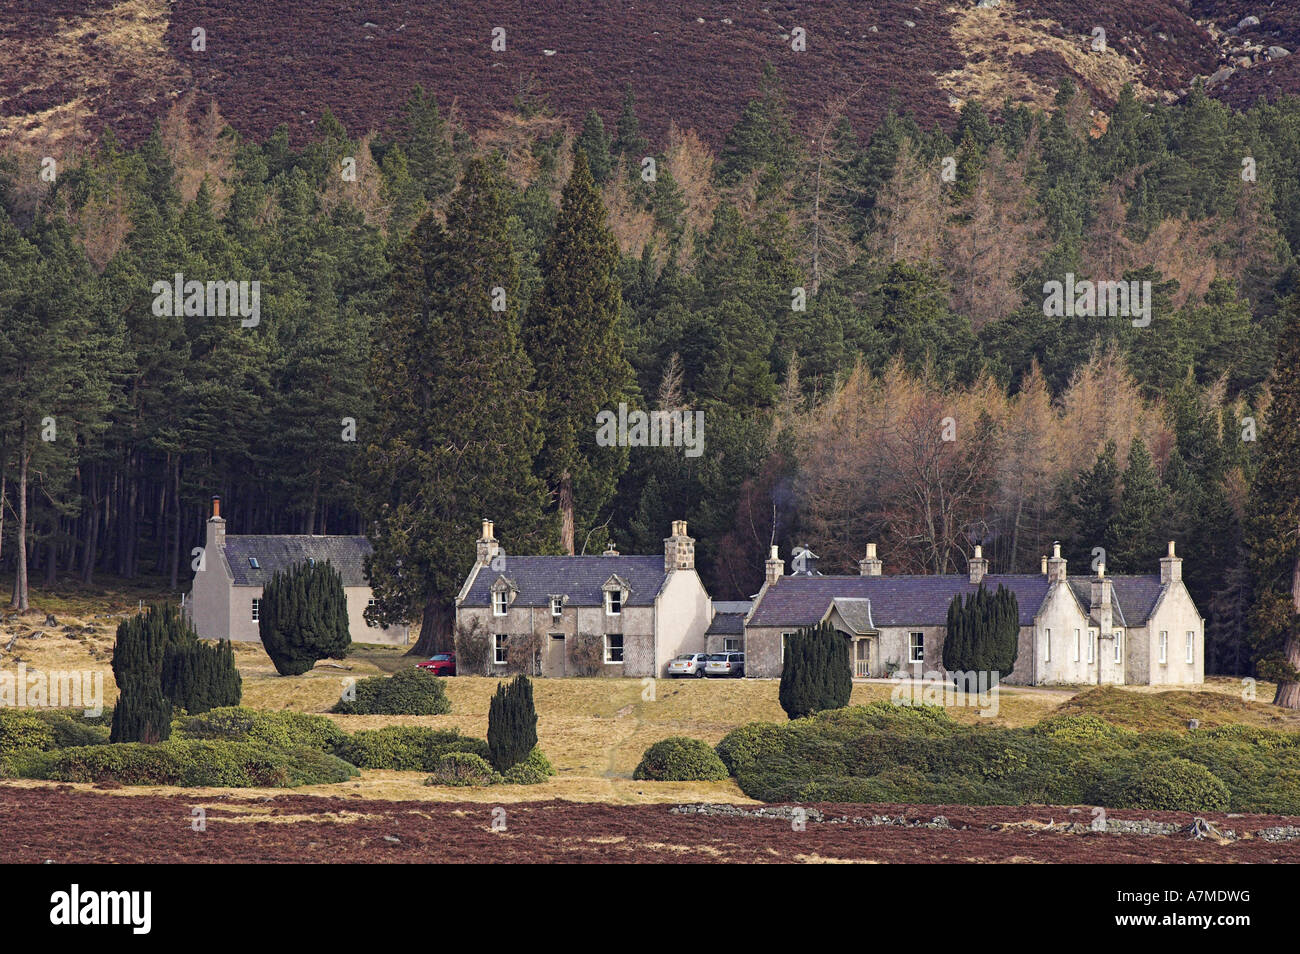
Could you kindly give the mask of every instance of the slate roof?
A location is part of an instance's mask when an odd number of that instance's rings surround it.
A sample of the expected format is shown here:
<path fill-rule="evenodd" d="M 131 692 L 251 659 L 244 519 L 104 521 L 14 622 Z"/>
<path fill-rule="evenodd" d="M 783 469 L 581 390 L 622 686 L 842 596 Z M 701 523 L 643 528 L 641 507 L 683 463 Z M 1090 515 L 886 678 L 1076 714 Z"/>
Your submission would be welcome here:
<path fill-rule="evenodd" d="M 336 535 L 226 535 L 223 551 L 236 586 L 262 586 L 269 582 L 273 573 L 313 558 L 319 563 L 329 562 L 341 574 L 343 586 L 369 586 L 363 570 L 364 559 L 371 553 L 370 541 L 364 536 Z M 254 569 L 249 562 L 249 556 L 257 560 L 260 568 Z"/>
<path fill-rule="evenodd" d="M 963 575 L 838 576 L 785 576 L 768 590 L 748 621 L 750 627 L 778 626 L 797 627 L 814 625 L 821 620 L 835 598 L 870 599 L 875 627 L 946 625 L 948 607 L 954 595 L 974 593 L 977 588 Z M 1000 583 L 1016 593 L 1021 626 L 1030 626 L 1050 586 L 1045 577 L 1037 575 L 990 575 L 984 577 L 985 585 L 995 590 Z"/>
<path fill-rule="evenodd" d="M 614 573 L 628 583 L 629 592 L 624 605 L 639 606 L 652 605 L 666 578 L 663 555 L 591 556 L 506 556 L 503 572 L 487 567 L 480 569 L 462 603 L 467 606 L 490 606 L 490 587 L 499 576 L 504 575 L 516 585 L 518 591 L 511 607 L 548 607 L 552 596 L 566 595 L 568 606 L 602 606 L 604 602 L 602 586 Z"/>
<path fill-rule="evenodd" d="M 874 631 L 876 628 L 873 620 L 871 600 L 857 598 L 837 597 L 831 602 L 846 624 L 852 628 L 855 633 L 862 634 Z"/>
<path fill-rule="evenodd" d="M 785 576 L 764 595 L 747 624 L 751 627 L 796 627 L 816 625 L 835 601 L 851 626 L 857 624 L 847 616 L 858 600 L 871 600 L 871 619 L 876 627 L 945 625 L 950 602 L 955 594 L 969 595 L 977 590 L 966 575 L 848 576 Z M 1147 621 L 1163 588 L 1158 575 L 1112 577 L 1112 603 L 1115 619 L 1125 626 L 1142 626 Z M 1021 626 L 1030 626 L 1050 588 L 1048 579 L 1041 575 L 985 575 L 984 584 L 993 591 L 1000 584 L 1016 593 Z M 1091 600 L 1090 577 L 1072 577 L 1067 580 L 1086 612 Z"/>
<path fill-rule="evenodd" d="M 714 616 L 707 630 L 705 635 L 742 635 L 744 627 L 744 618 L 752 607 L 752 601 L 713 601 Z"/>
<path fill-rule="evenodd" d="M 1112 606 L 1115 617 L 1124 627 L 1144 625 L 1149 618 L 1163 589 L 1159 575 L 1121 575 L 1112 577 Z M 1091 577 L 1069 577 L 1069 583 L 1086 611 L 1091 603 Z"/>

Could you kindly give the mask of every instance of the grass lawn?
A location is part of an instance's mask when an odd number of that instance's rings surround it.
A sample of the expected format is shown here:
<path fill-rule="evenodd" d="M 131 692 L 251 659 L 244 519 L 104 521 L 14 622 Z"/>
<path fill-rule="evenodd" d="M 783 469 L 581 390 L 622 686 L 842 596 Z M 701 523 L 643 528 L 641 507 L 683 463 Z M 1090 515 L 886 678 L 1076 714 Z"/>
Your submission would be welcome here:
<path fill-rule="evenodd" d="M 704 800 L 747 801 L 732 781 L 713 783 L 644 783 L 630 778 L 646 747 L 673 734 L 694 737 L 713 744 L 737 726 L 754 721 L 784 722 L 776 680 L 660 679 L 646 685 L 639 679 L 535 679 L 539 743 L 560 774 L 542 785 L 475 788 L 425 787 L 422 773 L 366 770 L 360 779 L 339 785 L 311 786 L 294 792 L 410 799 L 500 802 L 552 798 L 619 803 Z M 964 723 L 1015 727 L 1033 724 L 1055 712 L 1095 715 L 1132 728 L 1185 730 L 1192 717 L 1206 727 L 1236 722 L 1300 730 L 1300 714 L 1270 706 L 1274 686 L 1260 682 L 1255 702 L 1241 699 L 1242 681 L 1216 677 L 1199 690 L 1161 690 L 1148 687 L 1001 688 L 997 716 L 984 718 L 975 706 L 950 706 L 952 717 Z M 96 670 L 104 672 L 105 705 L 112 705 L 117 694 L 110 667 L 116 624 L 136 608 L 138 599 L 158 599 L 157 591 L 72 586 L 53 597 L 34 593 L 32 612 L 0 623 L 0 651 L 17 634 L 12 650 L 0 654 L 0 666 L 10 670 L 22 661 L 31 670 Z M 400 648 L 358 644 L 344 661 L 321 661 L 310 673 L 281 678 L 259 644 L 235 643 L 235 657 L 243 678 L 243 705 L 324 713 L 338 700 L 345 680 L 391 673 L 416 662 Z M 330 716 L 348 732 L 400 724 L 452 727 L 479 738 L 486 736 L 489 702 L 498 682 L 493 678 L 461 676 L 445 680 L 454 711 L 444 716 Z M 855 705 L 889 698 L 894 687 L 883 683 L 856 683 L 851 697 Z M 127 795 L 163 791 L 144 786 L 117 790 Z M 56 626 L 45 625 L 47 612 L 56 615 Z"/>

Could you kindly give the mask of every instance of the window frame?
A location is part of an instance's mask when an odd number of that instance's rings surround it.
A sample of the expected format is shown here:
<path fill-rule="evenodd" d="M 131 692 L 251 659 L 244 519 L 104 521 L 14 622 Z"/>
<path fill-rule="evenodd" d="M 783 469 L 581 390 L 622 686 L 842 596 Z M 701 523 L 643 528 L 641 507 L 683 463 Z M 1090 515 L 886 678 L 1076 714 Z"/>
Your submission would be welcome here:
<path fill-rule="evenodd" d="M 502 590 L 492 591 L 492 613 L 494 617 L 504 617 L 508 615 L 509 603 L 509 595 L 508 591 Z"/>
<path fill-rule="evenodd" d="M 260 605 L 262 601 L 262 598 L 252 598 L 251 603 L 251 621 L 256 622 L 260 622 Z"/>
<path fill-rule="evenodd" d="M 1045 637 L 1044 650 L 1044 662 L 1051 662 L 1051 628 L 1045 628 L 1044 633 Z"/>
<path fill-rule="evenodd" d="M 624 595 L 621 589 L 610 588 L 605 591 L 605 615 L 613 617 L 621 616 L 624 600 Z M 617 595 L 618 609 L 613 610 L 614 600 Z"/>
<path fill-rule="evenodd" d="M 1159 631 L 1158 642 L 1158 663 L 1164 665 L 1168 663 L 1168 631 Z"/>
<path fill-rule="evenodd" d="M 1114 662 L 1120 665 L 1123 661 L 1122 652 L 1123 630 L 1118 630 L 1113 633 L 1115 643 L 1114 654 Z"/>
<path fill-rule="evenodd" d="M 506 665 L 508 662 L 508 650 L 509 634 L 503 634 L 499 633 L 493 635 L 493 661 L 494 665 Z"/>
<path fill-rule="evenodd" d="M 1088 631 L 1087 652 L 1087 663 L 1091 665 L 1096 663 L 1098 658 L 1097 631 L 1090 628 Z"/>
<path fill-rule="evenodd" d="M 1186 641 L 1185 664 L 1190 665 L 1194 665 L 1195 661 L 1195 630 L 1186 632 Z"/>
<path fill-rule="evenodd" d="M 909 631 L 908 661 L 910 665 L 920 664 L 924 664 L 925 658 L 925 635 L 923 631 Z M 917 658 L 918 651 L 920 658 Z"/>
<path fill-rule="evenodd" d="M 603 647 L 604 661 L 606 665 L 623 665 L 625 652 L 624 637 L 623 633 L 604 633 Z M 617 659 L 611 658 L 615 648 L 611 642 L 615 639 L 619 640 L 616 649 L 618 655 Z"/>
<path fill-rule="evenodd" d="M 563 597 L 551 597 L 550 603 L 551 609 L 551 615 L 553 619 L 561 618 L 563 614 Z"/>

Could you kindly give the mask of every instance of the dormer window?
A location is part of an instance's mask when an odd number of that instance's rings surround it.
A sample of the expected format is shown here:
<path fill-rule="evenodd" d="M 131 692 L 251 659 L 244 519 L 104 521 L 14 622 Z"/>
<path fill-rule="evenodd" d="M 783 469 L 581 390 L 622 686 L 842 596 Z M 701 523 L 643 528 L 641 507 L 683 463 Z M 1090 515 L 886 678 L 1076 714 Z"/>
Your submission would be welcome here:
<path fill-rule="evenodd" d="M 493 592 L 492 596 L 493 614 L 496 616 L 506 616 L 509 603 L 509 595 L 506 590 Z"/>
<path fill-rule="evenodd" d="M 563 597 L 553 596 L 550 601 L 551 611 L 552 618 L 560 618 L 563 613 Z"/>
<path fill-rule="evenodd" d="M 606 615 L 613 616 L 621 615 L 623 603 L 623 594 L 621 590 L 614 589 L 610 589 L 605 591 L 605 609 Z"/>

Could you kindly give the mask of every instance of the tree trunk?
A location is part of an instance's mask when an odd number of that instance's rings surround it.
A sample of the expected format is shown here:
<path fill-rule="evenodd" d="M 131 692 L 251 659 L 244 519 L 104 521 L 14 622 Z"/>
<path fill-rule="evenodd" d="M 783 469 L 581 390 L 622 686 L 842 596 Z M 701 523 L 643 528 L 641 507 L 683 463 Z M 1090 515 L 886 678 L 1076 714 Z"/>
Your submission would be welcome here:
<path fill-rule="evenodd" d="M 561 476 L 559 491 L 559 507 L 561 518 L 561 545 L 567 555 L 575 555 L 574 537 L 575 533 L 574 504 L 571 473 L 565 471 Z"/>
<path fill-rule="evenodd" d="M 1274 701 L 1275 705 L 1290 709 L 1300 709 L 1300 681 L 1290 680 L 1279 680 Z M 1300 641 L 1294 633 L 1286 638 L 1285 651 L 1286 659 L 1293 671 L 1300 670 Z M 1300 615 L 1300 553 L 1299 551 L 1293 569 L 1293 582 L 1292 587 L 1293 609 Z"/>
<path fill-rule="evenodd" d="M 419 638 L 415 645 L 409 650 L 408 655 L 427 657 L 437 653 L 454 651 L 454 607 L 452 603 L 437 596 L 431 596 L 426 603 L 422 619 Z"/>
<path fill-rule="evenodd" d="M 91 470 L 89 519 L 82 565 L 82 581 L 86 584 L 92 583 L 97 557 L 97 551 L 100 523 L 100 510 L 102 502 L 102 498 L 96 472 Z"/>
<path fill-rule="evenodd" d="M 173 524 L 172 556 L 170 578 L 170 587 L 172 591 L 176 590 L 178 585 L 180 554 L 182 539 L 181 529 L 182 513 L 180 498 L 180 462 L 178 457 L 173 464 L 173 490 L 172 494 Z"/>
<path fill-rule="evenodd" d="M 27 526 L 27 483 L 30 454 L 26 446 L 26 423 L 21 427 L 21 438 L 19 446 L 19 489 L 20 497 L 18 510 L 17 551 L 17 565 L 13 595 L 11 605 L 15 610 L 26 611 L 29 607 L 26 534 Z"/>

